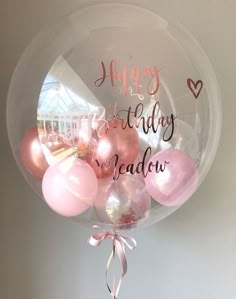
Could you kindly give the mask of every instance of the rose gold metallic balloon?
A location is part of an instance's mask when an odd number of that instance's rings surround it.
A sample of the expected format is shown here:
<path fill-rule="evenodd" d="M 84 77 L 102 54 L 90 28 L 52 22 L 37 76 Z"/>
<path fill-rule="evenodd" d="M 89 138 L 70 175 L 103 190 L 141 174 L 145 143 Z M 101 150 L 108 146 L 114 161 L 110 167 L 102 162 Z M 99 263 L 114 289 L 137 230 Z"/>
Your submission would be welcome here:
<path fill-rule="evenodd" d="M 39 179 L 42 179 L 44 174 L 48 167 L 49 166 L 46 160 L 43 152 L 41 146 L 38 135 L 38 131 L 37 127 L 35 127 L 28 131 L 23 138 L 20 147 L 20 154 L 21 160 L 24 166 L 27 170 L 31 174 Z"/>
<path fill-rule="evenodd" d="M 107 122 L 107 132 L 104 133 L 102 137 L 99 138 L 96 146 L 95 151 L 92 156 L 92 160 L 90 163 L 99 178 L 103 178 L 112 175 L 115 168 L 122 164 L 122 163 L 126 165 L 134 162 L 138 155 L 139 151 L 139 137 L 136 129 L 128 127 L 124 128 L 123 120 L 115 119 L 117 120 L 111 120 Z M 119 160 L 115 163 L 116 160 L 115 155 L 117 155 Z"/>

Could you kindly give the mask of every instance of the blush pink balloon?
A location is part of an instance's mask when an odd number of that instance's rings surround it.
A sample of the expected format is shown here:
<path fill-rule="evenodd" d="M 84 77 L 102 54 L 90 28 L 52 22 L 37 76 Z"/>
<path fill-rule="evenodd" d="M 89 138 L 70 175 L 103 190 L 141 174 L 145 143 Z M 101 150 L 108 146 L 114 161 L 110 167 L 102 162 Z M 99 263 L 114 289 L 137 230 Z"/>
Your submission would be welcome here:
<path fill-rule="evenodd" d="M 21 160 L 24 166 L 30 174 L 31 174 L 39 179 L 42 179 L 44 174 L 48 167 L 49 166 L 44 155 L 40 142 L 38 134 L 38 130 L 37 127 L 35 127 L 28 131 L 23 138 L 20 145 L 20 154 Z"/>
<path fill-rule="evenodd" d="M 123 120 L 115 119 L 107 122 L 107 130 L 102 137 L 98 139 L 97 145 L 95 151 L 93 155 L 93 160 L 91 161 L 91 165 L 94 169 L 99 178 L 103 178 L 112 175 L 115 167 L 114 163 L 109 164 L 114 155 L 118 154 L 119 160 L 117 167 L 122 164 L 122 163 L 126 165 L 134 162 L 138 155 L 140 146 L 138 133 L 135 128 L 129 128 L 131 127 L 122 128 L 125 124 Z M 93 162 L 97 160 L 99 165 L 95 162 Z M 105 165 L 101 168 L 102 163 Z"/>
<path fill-rule="evenodd" d="M 165 150 L 159 152 L 152 157 L 147 164 L 146 171 L 148 170 L 148 167 L 152 168 L 152 171 L 148 173 L 145 179 L 146 186 L 147 190 L 152 197 L 158 202 L 163 205 L 168 206 L 175 206 L 179 205 L 183 203 L 193 194 L 196 189 L 198 182 L 198 172 L 194 162 L 192 158 L 188 156 L 185 152 L 179 150 L 173 149 Z M 162 164 L 164 171 L 160 171 L 160 165 Z M 159 164 L 158 168 L 159 170 L 157 173 L 156 168 L 157 162 Z M 150 167 L 150 163 L 156 166 Z"/>
<path fill-rule="evenodd" d="M 70 217 L 77 216 L 93 205 L 94 197 L 97 192 L 97 179 L 93 170 L 86 162 L 74 157 L 69 157 L 49 167 L 44 176 L 42 184 L 42 189 L 45 200 L 52 210 L 63 216 Z"/>

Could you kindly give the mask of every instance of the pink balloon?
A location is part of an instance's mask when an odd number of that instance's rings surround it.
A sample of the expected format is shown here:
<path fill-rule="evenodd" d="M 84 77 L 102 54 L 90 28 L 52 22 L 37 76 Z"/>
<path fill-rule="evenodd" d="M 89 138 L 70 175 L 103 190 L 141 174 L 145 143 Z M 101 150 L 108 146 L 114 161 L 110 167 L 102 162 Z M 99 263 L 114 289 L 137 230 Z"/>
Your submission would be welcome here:
<path fill-rule="evenodd" d="M 21 160 L 24 166 L 27 170 L 31 174 L 39 179 L 42 179 L 45 172 L 49 165 L 48 164 L 45 157 L 42 149 L 41 146 L 38 134 L 38 130 L 37 127 L 35 127 L 28 131 L 23 138 L 21 143 L 20 146 L 20 154 Z"/>
<path fill-rule="evenodd" d="M 95 151 L 92 156 L 92 159 L 89 163 L 94 169 L 99 179 L 112 175 L 116 164 L 112 161 L 110 165 L 108 164 L 116 153 L 119 157 L 118 166 L 122 163 L 126 165 L 134 162 L 139 152 L 139 137 L 137 132 L 135 128 L 129 128 L 128 125 L 125 129 L 121 126 L 125 124 L 123 120 L 115 119 L 107 122 L 108 129 L 103 136 L 98 139 L 97 145 Z M 99 165 L 97 165 L 96 160 L 98 161 Z"/>
<path fill-rule="evenodd" d="M 185 152 L 179 150 L 173 149 L 165 150 L 159 152 L 152 157 L 147 164 L 146 171 L 151 170 L 147 175 L 145 179 L 146 186 L 147 190 L 154 199 L 161 204 L 167 206 L 174 206 L 179 205 L 183 203 L 193 194 L 196 189 L 198 181 L 198 172 L 194 162 Z M 160 169 L 162 164 L 162 171 Z"/>
<path fill-rule="evenodd" d="M 72 217 L 80 214 L 90 207 L 93 203 L 97 190 L 97 179 L 93 170 L 86 162 L 74 157 L 69 157 L 49 167 L 44 176 L 42 184 L 42 189 L 45 200 L 52 210 L 63 216 Z"/>

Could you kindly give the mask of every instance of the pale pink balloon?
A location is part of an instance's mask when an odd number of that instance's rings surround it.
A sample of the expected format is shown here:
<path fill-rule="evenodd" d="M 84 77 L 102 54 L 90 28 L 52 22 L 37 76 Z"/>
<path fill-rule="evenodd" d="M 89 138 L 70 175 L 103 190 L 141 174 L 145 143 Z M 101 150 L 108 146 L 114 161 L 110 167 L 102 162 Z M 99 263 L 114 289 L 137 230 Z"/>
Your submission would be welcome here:
<path fill-rule="evenodd" d="M 123 164 L 127 165 L 134 162 L 138 155 L 140 146 L 138 133 L 135 128 L 123 127 L 125 124 L 123 120 L 115 119 L 117 120 L 111 120 L 107 122 L 107 132 L 103 136 L 98 139 L 97 145 L 93 154 L 92 157 L 91 165 L 94 169 L 98 177 L 99 178 L 103 178 L 112 174 L 114 170 L 115 166 L 114 159 L 112 162 L 111 160 L 117 153 L 119 160 L 116 166 Z M 99 165 L 94 161 L 98 161 Z"/>
<path fill-rule="evenodd" d="M 183 203 L 193 194 L 196 189 L 198 182 L 198 172 L 195 163 L 192 158 L 188 156 L 185 152 L 178 150 L 174 149 L 170 149 L 161 151 L 154 155 L 148 162 L 146 166 L 145 171 L 148 173 L 145 179 L 146 186 L 147 190 L 154 199 L 161 204 L 167 206 L 175 206 L 179 205 Z M 164 171 L 160 171 L 161 164 Z M 148 172 L 149 168 L 152 172 Z"/>
<path fill-rule="evenodd" d="M 35 127 L 28 131 L 24 136 L 21 142 L 20 147 L 20 154 L 21 160 L 24 166 L 30 174 L 38 178 L 38 179 L 42 179 L 44 174 L 48 167 L 49 166 L 44 155 L 40 142 L 38 134 L 38 130 L 37 127 Z"/>
<path fill-rule="evenodd" d="M 42 189 L 45 200 L 52 210 L 63 216 L 70 217 L 77 216 L 93 205 L 94 198 L 97 192 L 97 178 L 92 168 L 84 161 L 75 157 L 70 157 L 58 162 L 58 163 L 49 167 L 44 176 L 42 184 Z"/>

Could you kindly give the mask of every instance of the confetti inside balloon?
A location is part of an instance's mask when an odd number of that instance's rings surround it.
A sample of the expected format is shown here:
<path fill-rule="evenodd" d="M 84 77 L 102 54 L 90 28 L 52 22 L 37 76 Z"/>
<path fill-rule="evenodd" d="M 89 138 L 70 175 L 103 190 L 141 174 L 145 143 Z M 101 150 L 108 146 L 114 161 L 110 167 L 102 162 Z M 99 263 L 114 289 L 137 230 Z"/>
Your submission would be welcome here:
<path fill-rule="evenodd" d="M 101 221 L 120 225 L 135 224 L 140 220 L 148 216 L 149 211 L 151 202 L 150 196 L 145 189 L 145 185 L 142 177 L 134 176 L 127 174 L 121 176 L 118 181 L 114 181 L 110 179 L 99 180 L 99 186 L 96 198 L 95 199 L 95 204 L 96 212 L 100 220 Z"/>

